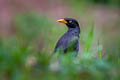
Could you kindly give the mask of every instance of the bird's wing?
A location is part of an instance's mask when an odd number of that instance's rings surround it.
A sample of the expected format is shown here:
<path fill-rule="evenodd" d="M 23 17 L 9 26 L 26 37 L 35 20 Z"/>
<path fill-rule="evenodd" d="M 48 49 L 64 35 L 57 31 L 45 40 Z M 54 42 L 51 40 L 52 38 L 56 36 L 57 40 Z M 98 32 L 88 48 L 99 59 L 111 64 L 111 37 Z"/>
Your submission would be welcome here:
<path fill-rule="evenodd" d="M 79 37 L 77 36 L 72 36 L 64 35 L 64 36 L 60 38 L 61 39 L 57 42 L 54 52 L 57 52 L 55 51 L 60 50 L 64 52 L 65 53 L 69 51 L 74 51 L 78 52 L 79 46 Z"/>
<path fill-rule="evenodd" d="M 79 48 L 79 37 L 77 36 L 72 36 L 69 40 L 67 45 L 65 49 L 64 48 L 65 52 L 74 52 L 72 51 L 77 52 L 78 52 Z"/>

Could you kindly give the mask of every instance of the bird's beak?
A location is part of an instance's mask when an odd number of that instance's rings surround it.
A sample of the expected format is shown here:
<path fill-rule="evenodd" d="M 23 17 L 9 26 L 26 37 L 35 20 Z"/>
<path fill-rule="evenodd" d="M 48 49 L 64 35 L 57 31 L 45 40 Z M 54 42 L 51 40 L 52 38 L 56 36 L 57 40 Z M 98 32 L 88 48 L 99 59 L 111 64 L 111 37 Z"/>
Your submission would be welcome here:
<path fill-rule="evenodd" d="M 60 19 L 56 21 L 62 23 L 66 24 L 67 22 L 67 21 L 63 19 Z"/>

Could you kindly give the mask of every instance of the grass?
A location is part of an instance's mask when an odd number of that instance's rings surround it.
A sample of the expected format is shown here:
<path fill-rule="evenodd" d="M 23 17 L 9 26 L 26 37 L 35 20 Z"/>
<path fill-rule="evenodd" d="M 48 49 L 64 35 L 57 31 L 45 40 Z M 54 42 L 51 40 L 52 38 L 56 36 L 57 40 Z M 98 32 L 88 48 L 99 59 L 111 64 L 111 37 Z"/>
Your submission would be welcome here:
<path fill-rule="evenodd" d="M 17 18 L 15 21 L 17 31 L 16 35 L 8 39 L 5 39 L 1 38 L 0 41 L 0 80 L 120 80 L 120 57 L 117 62 L 118 63 L 114 62 L 114 58 L 108 53 L 107 54 L 108 58 L 105 58 L 102 54 L 100 41 L 98 41 L 96 48 L 93 48 L 92 46 L 94 35 L 94 28 L 93 23 L 90 29 L 86 39 L 84 42 L 85 47 L 84 45 L 83 51 L 81 55 L 77 57 L 73 57 L 69 54 L 64 55 L 60 55 L 59 52 L 52 56 L 51 55 L 52 50 L 55 43 L 56 36 L 54 35 L 59 35 L 57 31 L 52 22 L 49 21 L 49 19 L 42 16 L 37 17 L 33 15 L 30 14 L 28 17 L 23 15 Z M 49 36 L 48 36 L 49 31 L 54 31 L 50 33 L 53 35 Z M 50 26 L 48 29 L 47 25 L 53 26 L 53 30 Z M 44 23 L 46 21 L 49 23 L 47 24 Z M 50 39 L 51 36 L 53 39 Z M 39 40 L 39 43 L 36 41 Z M 94 56 L 99 55 L 96 57 Z"/>

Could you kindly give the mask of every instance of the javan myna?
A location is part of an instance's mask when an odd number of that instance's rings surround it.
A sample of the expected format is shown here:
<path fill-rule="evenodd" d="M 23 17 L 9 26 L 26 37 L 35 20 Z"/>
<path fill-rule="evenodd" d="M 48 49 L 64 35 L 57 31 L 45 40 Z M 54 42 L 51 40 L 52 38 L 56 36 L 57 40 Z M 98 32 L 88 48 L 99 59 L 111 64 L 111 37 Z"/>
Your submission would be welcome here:
<path fill-rule="evenodd" d="M 79 49 L 79 40 L 80 28 L 78 23 L 75 19 L 69 18 L 63 18 L 65 19 L 61 19 L 57 20 L 58 22 L 66 24 L 68 28 L 68 30 L 58 41 L 55 47 L 54 52 L 54 53 L 58 51 L 61 51 L 59 52 L 64 54 L 67 53 L 71 53 L 71 52 L 75 53 L 75 56 L 77 56 Z"/>

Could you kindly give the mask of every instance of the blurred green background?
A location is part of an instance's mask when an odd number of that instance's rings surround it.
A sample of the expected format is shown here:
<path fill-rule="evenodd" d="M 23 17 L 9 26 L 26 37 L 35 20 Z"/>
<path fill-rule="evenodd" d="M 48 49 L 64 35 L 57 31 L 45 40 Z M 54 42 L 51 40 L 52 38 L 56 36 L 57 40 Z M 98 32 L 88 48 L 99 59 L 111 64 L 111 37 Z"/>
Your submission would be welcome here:
<path fill-rule="evenodd" d="M 120 80 L 120 24 L 120 0 L 10 0 L 0 0 L 0 80 Z M 57 53 L 51 57 L 53 51 L 56 43 L 59 38 L 67 31 L 67 27 L 63 24 L 59 24 L 56 20 L 62 18 L 66 18 L 64 17 L 68 17 L 77 19 L 80 25 L 81 30 L 80 39 L 80 48 L 78 57 L 74 58 L 70 55 L 66 55 L 62 56 Z"/>

